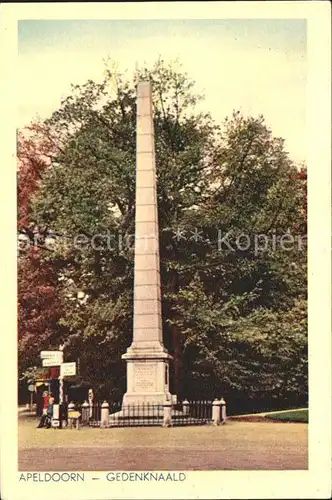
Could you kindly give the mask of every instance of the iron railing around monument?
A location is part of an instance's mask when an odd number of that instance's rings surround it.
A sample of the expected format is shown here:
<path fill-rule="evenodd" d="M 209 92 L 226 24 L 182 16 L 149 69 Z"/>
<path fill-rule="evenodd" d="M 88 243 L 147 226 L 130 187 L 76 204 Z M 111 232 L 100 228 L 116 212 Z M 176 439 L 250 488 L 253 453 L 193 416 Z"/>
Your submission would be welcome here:
<path fill-rule="evenodd" d="M 100 426 L 101 418 L 101 407 L 102 403 L 98 402 L 89 406 L 89 418 L 87 423 L 89 426 L 98 427 Z"/>
<path fill-rule="evenodd" d="M 111 402 L 109 405 L 109 416 L 108 427 L 152 426 L 156 425 L 161 426 L 163 422 L 163 414 L 164 410 L 162 404 L 150 404 L 148 403 L 132 404 L 125 406 L 118 402 Z M 95 427 L 100 427 L 101 421 L 102 403 L 98 402 L 88 406 L 77 402 L 71 410 L 79 412 L 80 416 L 80 425 Z"/>
<path fill-rule="evenodd" d="M 123 406 L 121 402 L 110 402 L 108 405 L 109 412 L 108 427 L 124 427 L 163 426 L 166 407 L 160 403 L 147 403 L 131 404 Z M 212 423 L 212 401 L 184 401 L 176 404 L 172 404 L 170 412 L 171 416 L 171 426 L 207 425 Z M 80 425 L 94 427 L 100 427 L 102 418 L 102 402 L 95 402 L 91 405 L 76 403 L 71 407 L 71 411 L 77 411 L 80 415 Z"/>
<path fill-rule="evenodd" d="M 143 426 L 161 426 L 163 423 L 164 409 L 162 404 L 144 403 L 126 405 L 121 407 L 121 405 L 115 403 L 115 404 L 110 405 L 110 410 L 109 427 L 120 427 Z"/>
<path fill-rule="evenodd" d="M 207 425 L 212 423 L 212 401 L 184 401 L 172 406 L 171 416 L 172 420 L 172 425 L 175 426 L 202 425 Z"/>
<path fill-rule="evenodd" d="M 72 413 L 75 412 L 79 414 L 80 425 L 86 426 L 99 427 L 101 422 L 101 408 L 102 404 L 100 402 L 96 402 L 88 405 L 83 403 L 75 402 L 77 403 L 72 403 L 64 405 L 65 407 L 65 413 L 67 422 L 68 422 Z"/>

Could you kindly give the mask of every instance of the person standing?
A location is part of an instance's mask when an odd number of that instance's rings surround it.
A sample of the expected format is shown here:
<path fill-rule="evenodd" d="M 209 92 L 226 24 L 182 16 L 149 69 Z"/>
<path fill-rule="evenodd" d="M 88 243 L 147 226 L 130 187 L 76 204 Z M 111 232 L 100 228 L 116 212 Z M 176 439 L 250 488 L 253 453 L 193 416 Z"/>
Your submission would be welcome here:
<path fill-rule="evenodd" d="M 53 407 L 54 399 L 50 393 L 47 392 L 49 391 L 44 391 L 43 396 L 43 410 L 41 418 L 39 424 L 37 428 L 49 427 L 48 422 L 49 424 L 50 420 L 49 415 L 51 414 L 52 416 L 53 412 Z"/>
<path fill-rule="evenodd" d="M 44 391 L 43 396 L 43 411 L 42 413 L 43 415 L 47 415 L 47 411 L 49 402 L 49 400 L 51 396 L 48 392 L 49 391 Z"/>
<path fill-rule="evenodd" d="M 54 403 L 55 399 L 54 398 L 51 394 L 48 400 L 47 415 L 47 428 L 51 427 L 53 415 Z"/>

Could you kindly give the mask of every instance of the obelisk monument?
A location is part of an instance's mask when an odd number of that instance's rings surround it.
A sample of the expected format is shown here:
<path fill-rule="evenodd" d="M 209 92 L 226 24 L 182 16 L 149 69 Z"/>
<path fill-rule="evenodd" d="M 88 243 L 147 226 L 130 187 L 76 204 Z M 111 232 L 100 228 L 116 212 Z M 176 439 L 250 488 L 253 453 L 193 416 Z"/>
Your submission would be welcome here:
<path fill-rule="evenodd" d="M 169 390 L 169 362 L 171 358 L 163 344 L 160 273 L 159 238 L 156 175 L 151 83 L 148 81 L 140 81 L 137 87 L 137 133 L 136 166 L 136 199 L 134 282 L 134 305 L 133 340 L 131 345 L 122 357 L 127 363 L 127 391 L 123 399 L 123 405 L 145 403 L 161 403 L 171 398 Z"/>

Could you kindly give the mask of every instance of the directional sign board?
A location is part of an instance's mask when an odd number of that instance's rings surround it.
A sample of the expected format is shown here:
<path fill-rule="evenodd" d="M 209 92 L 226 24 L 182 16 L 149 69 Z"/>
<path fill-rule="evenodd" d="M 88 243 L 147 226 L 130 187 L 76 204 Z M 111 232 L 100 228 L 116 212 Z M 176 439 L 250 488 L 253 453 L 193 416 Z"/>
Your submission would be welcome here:
<path fill-rule="evenodd" d="M 40 356 L 43 359 L 63 359 L 63 351 L 59 351 L 59 350 L 57 351 L 41 351 Z"/>
<path fill-rule="evenodd" d="M 66 363 L 62 363 L 60 367 L 60 376 L 62 377 L 76 375 L 76 362 L 68 362 Z"/>
<path fill-rule="evenodd" d="M 42 366 L 45 367 L 50 367 L 57 366 L 61 365 L 62 361 L 62 359 L 60 358 L 44 358 L 46 359 L 42 359 Z"/>

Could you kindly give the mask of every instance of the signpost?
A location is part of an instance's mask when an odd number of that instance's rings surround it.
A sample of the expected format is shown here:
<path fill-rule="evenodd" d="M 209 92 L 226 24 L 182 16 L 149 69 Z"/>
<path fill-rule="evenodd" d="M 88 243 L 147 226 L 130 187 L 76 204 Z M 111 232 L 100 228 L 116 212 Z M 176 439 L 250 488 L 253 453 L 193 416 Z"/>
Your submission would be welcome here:
<path fill-rule="evenodd" d="M 42 365 L 45 367 L 60 366 L 63 362 L 63 352 L 61 351 L 41 351 L 40 356 L 42 360 Z"/>
<path fill-rule="evenodd" d="M 45 358 L 43 359 L 42 360 L 42 366 L 45 367 L 49 367 L 58 366 L 62 364 L 62 360 L 60 358 L 56 359 L 57 358 Z"/>
<path fill-rule="evenodd" d="M 63 350 L 55 350 L 53 351 L 41 351 L 40 356 L 42 360 L 42 365 L 45 367 L 49 367 L 60 366 L 59 385 L 59 403 L 62 404 L 63 402 L 63 377 L 68 376 L 76 375 L 76 362 L 72 362 L 64 363 L 63 360 Z"/>
<path fill-rule="evenodd" d="M 40 356 L 43 359 L 63 359 L 63 351 L 41 351 Z"/>
<path fill-rule="evenodd" d="M 76 362 L 68 362 L 66 363 L 62 363 L 60 366 L 60 376 L 62 377 L 76 375 Z"/>

